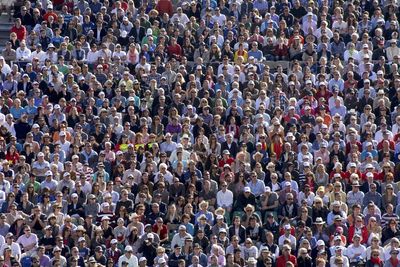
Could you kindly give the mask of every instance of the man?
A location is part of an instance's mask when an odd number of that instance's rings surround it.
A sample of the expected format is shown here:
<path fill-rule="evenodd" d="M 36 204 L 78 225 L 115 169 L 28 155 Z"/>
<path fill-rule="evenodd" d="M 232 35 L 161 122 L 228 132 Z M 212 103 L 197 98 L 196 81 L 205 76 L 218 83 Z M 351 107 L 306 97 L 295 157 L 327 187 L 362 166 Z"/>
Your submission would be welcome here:
<path fill-rule="evenodd" d="M 23 255 L 28 256 L 29 256 L 33 255 L 36 251 L 38 244 L 38 239 L 36 235 L 31 233 L 31 229 L 29 226 L 25 226 L 24 229 L 24 234 L 20 236 L 17 240 L 17 244 L 18 243 L 21 245 L 23 253 Z"/>
<path fill-rule="evenodd" d="M 131 246 L 129 245 L 125 247 L 125 251 L 124 255 L 121 256 L 118 261 L 118 267 L 122 267 L 123 266 L 122 263 L 124 262 L 128 262 L 128 266 L 138 266 L 138 260 L 136 256 L 134 255 L 133 254 L 133 250 Z"/>
<path fill-rule="evenodd" d="M 283 219 L 284 217 L 293 218 L 297 217 L 298 215 L 298 210 L 299 208 L 296 202 L 292 193 L 287 193 L 285 203 L 278 208 L 278 217 L 279 219 Z"/>
<path fill-rule="evenodd" d="M 173 251 L 172 255 L 170 255 L 168 263 L 168 266 L 173 267 L 177 267 L 179 266 L 178 263 L 181 259 L 185 259 L 185 257 L 182 253 L 182 247 L 180 245 L 176 244 L 174 247 L 174 251 Z"/>
<path fill-rule="evenodd" d="M 256 206 L 256 199 L 254 194 L 252 194 L 250 187 L 246 187 L 248 186 L 244 187 L 244 191 L 242 193 L 241 192 L 237 198 L 234 210 L 237 211 L 241 211 L 249 204 Z"/>
<path fill-rule="evenodd" d="M 347 193 L 347 204 L 351 207 L 355 204 L 357 204 L 362 205 L 363 203 L 364 194 L 361 190 L 360 192 L 360 185 L 358 181 L 353 181 L 352 185 L 352 189 L 351 191 Z"/>
<path fill-rule="evenodd" d="M 186 228 L 184 225 L 180 225 L 178 229 L 178 233 L 175 234 L 171 242 L 171 247 L 175 247 L 174 248 L 177 246 L 182 247 L 185 243 L 185 238 L 188 237 L 192 237 L 188 232 L 187 234 Z"/>
<path fill-rule="evenodd" d="M 282 251 L 282 255 L 277 258 L 276 263 L 276 267 L 283 267 L 287 266 L 287 262 L 291 262 L 294 266 L 297 266 L 297 260 L 295 256 L 291 254 L 291 249 L 289 245 L 284 245 Z"/>
<path fill-rule="evenodd" d="M 231 212 L 234 200 L 232 191 L 228 190 L 227 188 L 227 184 L 225 181 L 221 183 L 221 189 L 217 194 L 217 206 L 222 208 L 229 212 Z"/>
<path fill-rule="evenodd" d="M 284 234 L 280 236 L 278 240 L 278 244 L 281 248 L 285 249 L 284 241 L 289 240 L 291 245 L 291 248 L 294 250 L 296 250 L 297 240 L 296 242 L 296 237 L 294 237 L 291 233 L 291 228 L 290 224 L 286 224 L 284 227 Z"/>
<path fill-rule="evenodd" d="M 349 259 L 350 264 L 359 262 L 359 261 L 364 259 L 366 250 L 365 246 L 361 244 L 361 237 L 359 234 L 355 234 L 353 238 L 353 244 L 352 244 L 347 248 L 346 253 L 346 254 Z"/>

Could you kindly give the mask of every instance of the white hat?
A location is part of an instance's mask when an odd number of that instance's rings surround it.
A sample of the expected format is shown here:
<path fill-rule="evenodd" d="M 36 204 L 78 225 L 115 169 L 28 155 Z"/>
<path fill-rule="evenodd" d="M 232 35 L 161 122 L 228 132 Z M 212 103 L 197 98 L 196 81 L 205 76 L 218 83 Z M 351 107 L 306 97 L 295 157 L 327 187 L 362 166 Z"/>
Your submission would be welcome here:
<path fill-rule="evenodd" d="M 105 217 L 102 217 L 101 221 L 104 221 L 109 220 L 111 219 L 107 216 L 103 216 Z M 107 204 L 108 204 L 108 203 L 107 202 Z"/>
<path fill-rule="evenodd" d="M 70 175 L 70 173 L 69 172 L 65 172 L 63 175 L 63 177 L 71 176 Z"/>
<path fill-rule="evenodd" d="M 78 244 L 80 242 L 86 242 L 86 241 L 84 237 L 80 237 L 78 240 Z"/>
<path fill-rule="evenodd" d="M 61 131 L 59 134 L 60 138 L 62 136 L 66 136 L 66 135 L 65 131 Z"/>
<path fill-rule="evenodd" d="M 159 258 L 158 260 L 158 264 L 162 264 L 166 263 L 166 260 L 163 258 Z"/>
<path fill-rule="evenodd" d="M 291 186 L 291 182 L 287 181 L 286 181 L 284 185 L 285 185 L 285 187 Z"/>
<path fill-rule="evenodd" d="M 154 239 L 154 234 L 150 233 L 148 233 L 147 236 L 148 239 Z"/>
<path fill-rule="evenodd" d="M 129 245 L 125 247 L 125 251 L 131 251 L 132 253 L 133 249 L 132 246 Z"/>
<path fill-rule="evenodd" d="M 244 187 L 244 192 L 251 192 L 251 191 L 250 187 Z"/>
<path fill-rule="evenodd" d="M 117 244 L 118 243 L 117 239 L 112 239 L 110 243 L 113 244 Z"/>
<path fill-rule="evenodd" d="M 367 169 L 372 168 L 374 168 L 372 164 L 366 164 L 365 168 Z"/>
<path fill-rule="evenodd" d="M 325 244 L 323 240 L 318 240 L 317 242 L 317 246 L 324 246 Z"/>
<path fill-rule="evenodd" d="M 52 176 L 53 175 L 51 171 L 49 169 L 47 172 L 46 170 L 45 176 Z"/>
<path fill-rule="evenodd" d="M 291 226 L 288 224 L 287 223 L 284 227 L 285 230 L 291 230 Z"/>
<path fill-rule="evenodd" d="M 225 218 L 221 215 L 217 215 L 216 218 L 218 220 L 222 220 Z"/>
<path fill-rule="evenodd" d="M 147 258 L 145 257 L 141 257 L 139 260 L 139 262 L 147 261 Z"/>
<path fill-rule="evenodd" d="M 340 240 L 341 242 L 341 237 L 339 236 L 335 236 L 334 241 Z"/>
<path fill-rule="evenodd" d="M 247 261 L 249 263 L 256 264 L 257 262 L 257 260 L 253 257 L 249 257 Z"/>
<path fill-rule="evenodd" d="M 78 198 L 78 194 L 74 193 L 71 195 L 71 198 Z"/>

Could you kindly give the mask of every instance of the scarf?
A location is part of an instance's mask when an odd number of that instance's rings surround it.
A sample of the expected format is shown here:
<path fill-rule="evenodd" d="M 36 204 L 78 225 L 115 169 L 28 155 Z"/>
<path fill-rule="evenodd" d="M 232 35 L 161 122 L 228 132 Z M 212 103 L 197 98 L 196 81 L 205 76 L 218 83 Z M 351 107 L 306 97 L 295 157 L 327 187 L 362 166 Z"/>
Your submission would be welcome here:
<path fill-rule="evenodd" d="M 393 266 L 398 266 L 396 265 L 400 262 L 399 261 L 396 257 L 396 259 L 390 258 L 390 262 L 392 265 Z"/>
<path fill-rule="evenodd" d="M 379 257 L 375 258 L 371 257 L 370 261 L 375 265 L 376 264 L 380 266 L 382 266 L 383 262 L 382 261 Z"/>

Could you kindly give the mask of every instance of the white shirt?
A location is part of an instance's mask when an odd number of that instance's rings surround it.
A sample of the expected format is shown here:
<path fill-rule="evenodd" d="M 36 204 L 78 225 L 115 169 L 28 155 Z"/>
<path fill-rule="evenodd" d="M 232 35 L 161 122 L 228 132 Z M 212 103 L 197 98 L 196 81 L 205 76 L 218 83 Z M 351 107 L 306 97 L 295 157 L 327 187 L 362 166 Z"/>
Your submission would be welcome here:
<path fill-rule="evenodd" d="M 355 257 L 356 254 L 360 254 L 360 257 L 365 257 L 365 254 L 366 250 L 365 246 L 361 245 L 361 244 L 358 246 L 357 247 L 353 244 L 351 244 L 345 251 L 345 255 L 349 257 L 350 262 L 356 262 Z"/>
<path fill-rule="evenodd" d="M 231 207 L 233 204 L 233 195 L 232 191 L 228 190 L 227 189 L 224 193 L 223 190 L 219 190 L 217 194 L 217 203 L 218 207 Z"/>
<path fill-rule="evenodd" d="M 19 259 L 21 255 L 21 249 L 18 243 L 14 242 L 12 242 L 11 246 L 10 244 L 11 250 L 11 255 Z M 9 246 L 8 244 L 4 243 L 3 243 L 0 249 L 0 255 L 3 256 L 4 254 L 4 249 Z M 4 241 L 4 237 L 0 237 L 3 238 Z"/>
<path fill-rule="evenodd" d="M 125 253 L 123 256 L 119 257 L 118 263 L 118 267 L 121 267 L 123 262 L 127 262 L 129 267 L 135 267 L 139 266 L 139 263 L 136 256 L 132 254 L 129 260 Z"/>
<path fill-rule="evenodd" d="M 220 16 L 215 15 L 212 17 L 212 21 L 217 22 L 220 26 L 224 26 L 226 21 L 226 16 L 223 14 L 218 15 Z"/>
<path fill-rule="evenodd" d="M 46 52 L 45 52 L 41 50 L 40 52 L 34 51 L 31 53 L 32 58 L 36 57 L 37 58 L 39 59 L 39 63 L 42 64 L 44 63 L 47 55 Z"/>
<path fill-rule="evenodd" d="M 286 235 L 281 235 L 278 240 L 278 244 L 280 248 L 281 247 L 284 245 L 284 241 L 288 239 L 290 240 L 292 249 L 295 250 L 296 248 L 296 242 L 297 242 L 295 237 L 294 236 L 290 234 L 287 238 Z"/>
<path fill-rule="evenodd" d="M 93 51 L 89 51 L 87 54 L 87 62 L 90 63 L 94 64 L 96 61 L 97 63 L 97 61 L 99 57 L 99 55 L 98 51 L 94 52 Z"/>
<path fill-rule="evenodd" d="M 16 58 L 17 60 L 28 61 L 31 59 L 31 50 L 25 47 L 25 49 L 21 49 L 21 47 L 19 47 L 18 49 L 17 47 L 16 54 Z"/>
<path fill-rule="evenodd" d="M 25 234 L 21 236 L 17 239 L 17 243 L 21 244 L 22 248 L 29 246 L 33 244 L 36 244 L 37 247 L 38 243 L 38 239 L 36 235 L 31 233 L 28 238 Z M 35 247 L 31 249 L 31 250 L 35 249 Z M 25 252 L 27 252 L 26 250 Z"/>

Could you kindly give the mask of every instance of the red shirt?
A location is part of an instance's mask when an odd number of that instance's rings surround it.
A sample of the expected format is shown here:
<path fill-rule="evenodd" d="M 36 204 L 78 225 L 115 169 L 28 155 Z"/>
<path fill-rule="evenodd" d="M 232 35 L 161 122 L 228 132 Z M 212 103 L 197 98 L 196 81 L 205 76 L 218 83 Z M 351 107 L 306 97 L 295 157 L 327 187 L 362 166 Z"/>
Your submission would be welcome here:
<path fill-rule="evenodd" d="M 228 164 L 230 167 L 232 163 L 234 163 L 235 160 L 234 159 L 230 157 L 231 158 L 229 158 L 226 160 L 223 159 L 219 161 L 219 167 L 222 168 L 223 168 L 225 164 Z"/>
<path fill-rule="evenodd" d="M 361 242 L 362 244 L 366 244 L 367 243 L 369 234 L 367 229 L 364 225 L 362 228 L 361 226 L 361 235 L 362 239 Z M 353 243 L 352 240 L 355 234 L 355 226 L 353 225 L 349 227 L 348 233 L 348 237 L 349 243 Z"/>
<path fill-rule="evenodd" d="M 182 55 L 182 50 L 180 45 L 178 44 L 174 44 L 176 45 L 169 45 L 167 48 L 168 55 L 171 57 L 175 57 L 175 58 L 180 60 L 180 58 Z"/>
<path fill-rule="evenodd" d="M 156 10 L 161 14 L 159 15 L 164 15 L 162 14 L 166 13 L 171 17 L 173 13 L 173 8 L 172 4 L 170 0 L 161 0 L 157 3 Z"/>
<path fill-rule="evenodd" d="M 25 26 L 21 25 L 18 29 L 16 26 L 14 26 L 11 28 L 11 32 L 15 32 L 17 35 L 17 39 L 20 41 L 26 39 L 26 36 L 27 32 Z"/>
<path fill-rule="evenodd" d="M 153 232 L 158 234 L 160 239 L 161 240 L 165 239 L 167 237 L 168 233 L 168 229 L 166 225 L 164 223 L 161 227 L 159 235 L 158 233 L 159 227 L 156 222 L 152 227 L 152 230 Z"/>
<path fill-rule="evenodd" d="M 297 259 L 294 255 L 290 255 L 288 260 L 286 259 L 284 255 L 282 255 L 278 257 L 276 263 L 276 267 L 285 267 L 287 262 L 289 261 L 293 263 L 295 267 L 296 265 L 297 267 Z"/>

